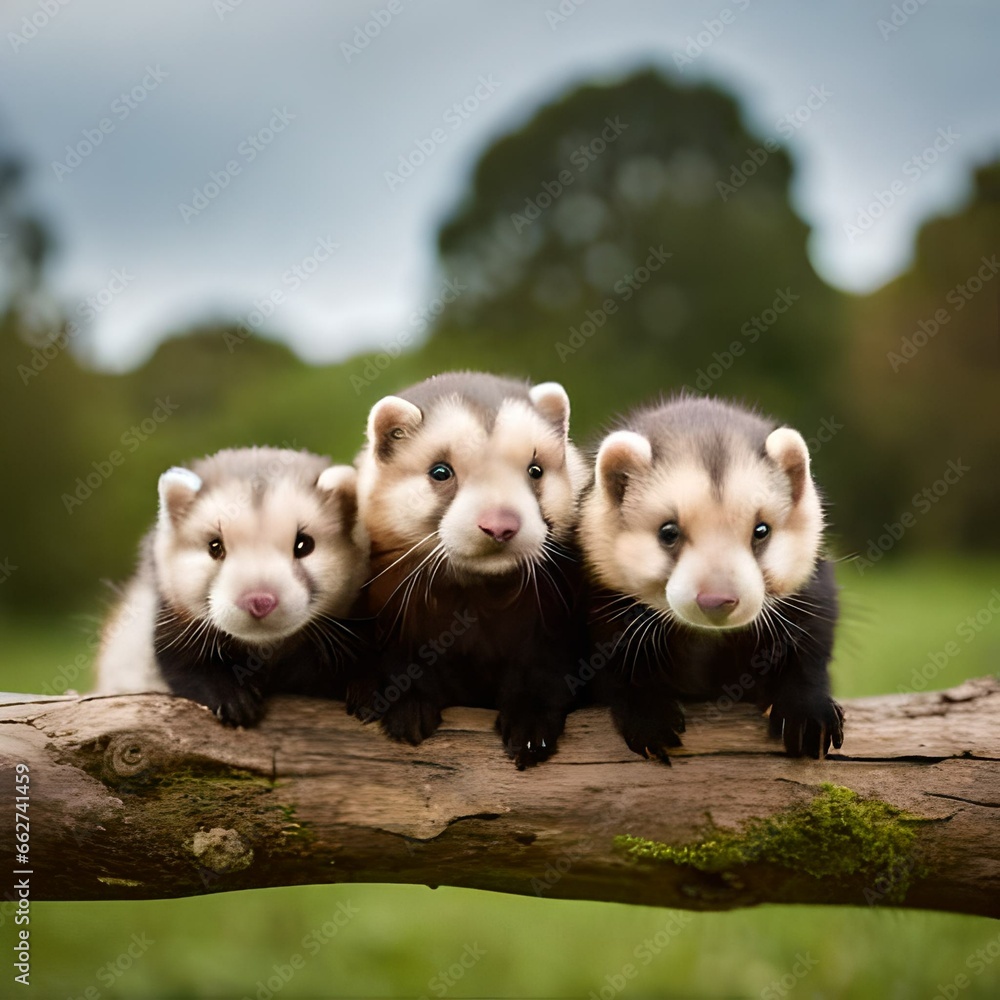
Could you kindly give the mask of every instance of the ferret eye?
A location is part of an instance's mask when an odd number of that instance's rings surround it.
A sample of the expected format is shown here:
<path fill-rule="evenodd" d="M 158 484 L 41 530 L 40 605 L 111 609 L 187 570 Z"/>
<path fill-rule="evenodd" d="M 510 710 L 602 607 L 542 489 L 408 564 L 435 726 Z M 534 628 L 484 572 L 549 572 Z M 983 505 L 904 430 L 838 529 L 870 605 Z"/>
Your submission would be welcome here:
<path fill-rule="evenodd" d="M 769 525 L 764 522 L 759 522 L 753 530 L 753 541 L 758 543 L 763 541 L 769 537 L 771 529 Z"/>
<path fill-rule="evenodd" d="M 314 538 L 310 535 L 300 531 L 296 536 L 293 551 L 294 557 L 298 559 L 304 558 L 313 552 L 315 548 L 315 543 Z"/>
<path fill-rule="evenodd" d="M 527 471 L 529 477 L 536 480 L 540 479 L 543 475 L 544 470 L 538 463 L 534 462 L 528 466 Z"/>
<path fill-rule="evenodd" d="M 676 522 L 670 522 L 663 524 L 659 530 L 659 538 L 661 543 L 668 547 L 673 547 L 680 539 L 681 533 L 679 527 Z"/>
<path fill-rule="evenodd" d="M 454 476 L 454 471 L 451 466 L 446 463 L 441 462 L 433 465 L 429 470 L 428 474 L 435 482 L 444 482 L 449 480 Z"/>
<path fill-rule="evenodd" d="M 225 555 L 225 548 L 220 537 L 215 537 L 208 542 L 208 552 L 211 557 L 216 560 L 221 560 Z"/>

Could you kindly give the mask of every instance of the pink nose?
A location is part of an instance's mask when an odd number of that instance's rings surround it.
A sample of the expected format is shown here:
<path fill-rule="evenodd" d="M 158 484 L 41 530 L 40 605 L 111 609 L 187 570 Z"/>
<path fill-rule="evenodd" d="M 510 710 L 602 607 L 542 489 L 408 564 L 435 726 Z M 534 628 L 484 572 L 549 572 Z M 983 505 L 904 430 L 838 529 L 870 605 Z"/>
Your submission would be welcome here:
<path fill-rule="evenodd" d="M 238 606 L 252 615 L 255 619 L 262 619 L 272 612 L 279 602 L 277 597 L 273 594 L 268 592 L 250 592 L 242 596 L 238 602 Z"/>
<path fill-rule="evenodd" d="M 723 618 L 734 610 L 739 605 L 739 599 L 734 595 L 703 593 L 699 593 L 696 598 L 699 608 L 711 618 Z"/>
<path fill-rule="evenodd" d="M 521 526 L 521 520 L 517 513 L 508 509 L 500 508 L 484 512 L 478 522 L 479 528 L 485 533 L 498 542 L 508 542 L 517 534 Z"/>

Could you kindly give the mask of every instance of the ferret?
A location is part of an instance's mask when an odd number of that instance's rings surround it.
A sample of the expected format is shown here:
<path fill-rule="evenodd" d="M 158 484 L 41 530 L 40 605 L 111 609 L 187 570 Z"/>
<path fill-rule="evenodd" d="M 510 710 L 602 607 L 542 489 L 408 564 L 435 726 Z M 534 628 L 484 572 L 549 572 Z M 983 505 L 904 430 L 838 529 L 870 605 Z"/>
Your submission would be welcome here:
<path fill-rule="evenodd" d="M 208 706 L 224 724 L 252 726 L 263 716 L 265 696 L 278 692 L 345 697 L 345 667 L 356 648 L 355 633 L 344 620 L 351 612 L 367 574 L 367 553 L 353 538 L 356 516 L 356 472 L 351 466 L 331 466 L 328 459 L 303 451 L 269 448 L 243 448 L 223 451 L 191 463 L 190 468 L 174 467 L 160 475 L 158 520 L 141 545 L 138 569 L 106 623 L 98 656 L 98 693 L 168 691 Z"/>
<path fill-rule="evenodd" d="M 597 450 L 593 484 L 581 505 L 579 542 L 589 577 L 596 589 L 591 604 L 592 641 L 614 651 L 600 678 L 617 726 L 633 752 L 669 763 L 667 749 L 680 746 L 684 723 L 681 699 L 750 699 L 769 712 L 769 729 L 790 755 L 820 758 L 843 741 L 843 711 L 830 695 L 828 671 L 838 613 L 837 591 L 830 561 L 823 554 L 824 513 L 811 473 L 808 449 L 800 433 L 732 403 L 707 398 L 684 396 L 636 411 L 605 437 Z"/>
<path fill-rule="evenodd" d="M 582 575 L 568 548 L 577 517 L 579 495 L 589 474 L 585 461 L 569 440 L 570 401 L 563 387 L 553 382 L 536 385 L 484 373 L 460 372 L 438 375 L 374 404 L 367 423 L 367 443 L 358 459 L 359 525 L 371 547 L 371 579 L 365 588 L 365 612 L 374 618 L 379 652 L 372 670 L 348 704 L 363 721 L 378 719 L 389 737 L 416 745 L 435 731 L 448 704 L 498 708 L 497 726 L 506 752 L 520 769 L 546 759 L 555 751 L 573 695 L 564 678 L 577 660 L 585 631 L 585 606 L 581 597 Z"/>

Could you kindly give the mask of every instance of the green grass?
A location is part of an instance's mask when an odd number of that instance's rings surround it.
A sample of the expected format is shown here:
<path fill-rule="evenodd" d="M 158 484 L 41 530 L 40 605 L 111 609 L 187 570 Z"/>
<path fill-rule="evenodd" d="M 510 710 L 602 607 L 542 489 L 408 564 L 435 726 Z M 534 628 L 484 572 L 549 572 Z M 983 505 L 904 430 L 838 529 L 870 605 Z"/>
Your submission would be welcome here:
<path fill-rule="evenodd" d="M 696 914 L 656 908 L 513 897 L 465 890 L 396 886 L 343 885 L 271 890 L 172 901 L 36 904 L 33 910 L 36 997 L 77 997 L 93 985 L 106 997 L 256 997 L 259 986 L 299 954 L 305 962 L 276 997 L 438 996 L 446 984 L 439 978 L 465 956 L 470 967 L 446 992 L 449 997 L 585 997 L 602 989 L 630 963 L 636 969 L 625 996 L 754 997 L 789 973 L 800 955 L 812 965 L 793 997 L 928 997 L 963 972 L 972 979 L 962 998 L 996 996 L 1000 985 L 1000 958 L 973 979 L 966 961 L 980 948 L 1000 948 L 1000 923 L 983 919 L 887 910 L 805 907 L 769 907 L 723 914 Z M 134 933 L 153 943 L 107 990 L 107 965 L 124 953 Z M 344 926 L 328 936 L 334 927 L 339 905 Z"/>
<path fill-rule="evenodd" d="M 0 647 L 4 652 L 0 673 L 0 691 L 39 693 L 49 695 L 65 693 L 67 689 L 88 690 L 92 680 L 92 665 L 96 651 L 99 624 L 95 614 L 74 614 L 58 618 L 40 618 L 0 619 Z"/>
<path fill-rule="evenodd" d="M 1000 668 L 1000 617 L 987 608 L 992 600 L 994 610 L 1000 608 L 1000 561 L 984 559 L 926 559 L 899 563 L 883 562 L 861 573 L 851 561 L 838 565 L 843 613 L 833 671 L 835 693 L 848 697 L 950 687 L 968 678 L 997 673 Z M 966 620 L 980 612 L 983 619 L 970 626 Z"/>
<path fill-rule="evenodd" d="M 883 909 L 770 907 L 720 914 L 694 914 L 664 909 L 515 897 L 463 890 L 343 884 L 139 903 L 38 903 L 33 906 L 34 984 L 25 997 L 245 997 L 269 1000 L 267 978 L 295 972 L 273 996 L 282 999 L 335 996 L 602 996 L 610 997 L 615 983 L 625 986 L 618 996 L 688 996 L 931 998 L 962 974 L 969 980 L 956 997 L 995 997 L 1000 991 L 1000 957 L 991 962 L 989 948 L 1000 954 L 1000 924 L 986 919 Z M 927 688 L 943 688 L 998 669 L 1000 620 L 990 620 L 967 641 L 961 623 L 987 606 L 993 589 L 1000 589 L 1000 562 L 927 560 L 896 565 L 886 560 L 862 575 L 848 562 L 839 567 L 846 613 L 834 669 L 836 691 L 846 697 L 913 688 L 913 672 L 954 643 L 957 654 L 936 658 Z M 84 617 L 60 621 L 0 622 L 0 640 L 6 653 L 0 673 L 0 689 L 55 691 L 81 654 L 86 661 L 93 625 Z M 150 943 L 137 959 L 126 952 L 134 934 Z M 332 930 L 338 911 L 345 925 L 324 941 L 323 925 Z M 10 916 L 3 907 L 4 946 L 9 939 Z M 450 985 L 442 978 L 450 969 L 463 975 Z M 85 689 L 83 674 L 73 682 Z"/>

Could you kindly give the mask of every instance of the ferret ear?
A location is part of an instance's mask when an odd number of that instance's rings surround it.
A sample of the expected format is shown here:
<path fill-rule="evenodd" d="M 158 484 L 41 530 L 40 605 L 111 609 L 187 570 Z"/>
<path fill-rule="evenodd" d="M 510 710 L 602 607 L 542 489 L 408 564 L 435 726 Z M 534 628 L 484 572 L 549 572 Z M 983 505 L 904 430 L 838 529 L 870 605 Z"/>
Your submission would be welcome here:
<path fill-rule="evenodd" d="M 547 420 L 554 425 L 561 436 L 565 438 L 568 434 L 569 429 L 570 403 L 568 395 L 560 383 L 553 382 L 545 382 L 532 387 L 528 392 L 533 405 L 542 415 Z"/>
<path fill-rule="evenodd" d="M 160 476 L 158 483 L 159 505 L 159 521 L 162 526 L 177 526 L 180 522 L 194 501 L 203 484 L 201 478 L 189 469 L 181 467 L 172 467 Z"/>
<path fill-rule="evenodd" d="M 803 496 L 810 479 L 810 459 L 806 442 L 798 432 L 789 427 L 780 427 L 773 431 L 765 441 L 765 452 L 782 470 L 788 477 L 791 487 L 793 505 L 797 505 Z"/>
<path fill-rule="evenodd" d="M 383 462 L 390 457 L 396 443 L 410 435 L 423 422 L 423 415 L 420 409 L 413 404 L 399 397 L 389 395 L 373 405 L 369 415 L 367 427 L 367 438 L 377 459 Z"/>
<path fill-rule="evenodd" d="M 333 504 L 340 513 L 343 530 L 348 533 L 353 529 L 357 516 L 357 473 L 354 467 L 344 465 L 330 466 L 320 474 L 316 486 L 324 495 L 324 502 Z"/>
<path fill-rule="evenodd" d="M 649 440 L 644 436 L 632 431 L 623 430 L 614 432 L 603 441 L 598 452 L 596 463 L 596 475 L 597 483 L 616 504 L 620 504 L 624 498 L 627 486 L 630 480 L 648 470 L 652 463 L 652 449 Z"/>

